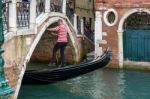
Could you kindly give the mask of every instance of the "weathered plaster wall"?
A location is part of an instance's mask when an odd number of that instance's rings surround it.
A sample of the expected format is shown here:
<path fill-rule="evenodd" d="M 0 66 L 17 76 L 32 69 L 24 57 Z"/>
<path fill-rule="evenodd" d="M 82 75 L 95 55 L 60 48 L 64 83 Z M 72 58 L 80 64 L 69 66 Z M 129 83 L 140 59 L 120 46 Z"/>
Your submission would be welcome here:
<path fill-rule="evenodd" d="M 86 18 L 86 22 L 90 22 L 90 20 L 88 19 L 92 18 L 91 27 L 93 31 L 94 28 L 94 8 L 93 10 L 94 6 L 93 8 L 94 5 L 93 4 L 94 0 L 89 0 L 91 1 L 87 0 L 75 0 L 75 12 L 77 15 L 78 16 L 81 18 L 85 17 Z"/>
<path fill-rule="evenodd" d="M 5 62 L 4 66 L 4 70 L 6 79 L 10 80 L 9 81 L 10 86 L 15 90 L 18 82 L 18 79 L 20 79 L 19 76 L 21 72 L 21 70 L 24 66 L 23 65 L 24 59 L 27 53 L 34 38 L 34 36 L 30 35 L 30 37 L 28 36 L 20 36 L 14 37 L 6 42 L 4 43 L 3 48 L 5 51 L 3 55 L 4 57 Z"/>

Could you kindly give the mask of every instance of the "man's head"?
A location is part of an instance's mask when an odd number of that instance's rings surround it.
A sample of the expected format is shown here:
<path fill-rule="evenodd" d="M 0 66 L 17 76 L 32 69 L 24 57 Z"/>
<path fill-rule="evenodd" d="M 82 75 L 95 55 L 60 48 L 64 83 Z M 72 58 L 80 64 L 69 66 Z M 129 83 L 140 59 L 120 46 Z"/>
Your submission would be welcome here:
<path fill-rule="evenodd" d="M 63 22 L 60 18 L 58 21 L 58 24 L 62 24 Z"/>

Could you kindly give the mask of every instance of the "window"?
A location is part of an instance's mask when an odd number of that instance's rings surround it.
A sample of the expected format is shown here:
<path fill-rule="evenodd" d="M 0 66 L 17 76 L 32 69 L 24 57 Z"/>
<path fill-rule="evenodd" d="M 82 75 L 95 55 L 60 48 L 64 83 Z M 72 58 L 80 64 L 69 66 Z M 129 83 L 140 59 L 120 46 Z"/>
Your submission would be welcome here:
<path fill-rule="evenodd" d="M 81 34 L 81 23 L 80 18 L 81 17 L 77 16 L 77 26 L 78 34 Z"/>
<path fill-rule="evenodd" d="M 90 29 L 92 25 L 92 18 L 89 19 Z"/>
<path fill-rule="evenodd" d="M 104 21 L 108 26 L 112 26 L 116 24 L 118 17 L 117 12 L 113 9 L 107 9 L 109 10 L 104 13 Z"/>
<path fill-rule="evenodd" d="M 86 17 L 83 17 L 83 22 L 85 26 L 86 23 Z"/>
<path fill-rule="evenodd" d="M 113 22 L 114 24 L 115 18 L 115 14 L 113 12 L 109 12 L 107 15 L 108 22 L 112 24 Z"/>

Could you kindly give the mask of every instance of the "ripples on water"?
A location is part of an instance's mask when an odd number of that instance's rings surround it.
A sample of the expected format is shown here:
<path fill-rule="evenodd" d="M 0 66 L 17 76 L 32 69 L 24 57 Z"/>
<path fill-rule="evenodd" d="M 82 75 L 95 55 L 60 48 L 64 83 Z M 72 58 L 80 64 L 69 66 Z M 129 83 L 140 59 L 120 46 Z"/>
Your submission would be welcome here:
<path fill-rule="evenodd" d="M 115 70 L 102 69 L 77 77 L 73 79 L 68 80 L 52 84 L 46 85 L 23 85 L 21 88 L 18 99 L 150 99 L 150 73 L 146 72 L 131 71 Z"/>

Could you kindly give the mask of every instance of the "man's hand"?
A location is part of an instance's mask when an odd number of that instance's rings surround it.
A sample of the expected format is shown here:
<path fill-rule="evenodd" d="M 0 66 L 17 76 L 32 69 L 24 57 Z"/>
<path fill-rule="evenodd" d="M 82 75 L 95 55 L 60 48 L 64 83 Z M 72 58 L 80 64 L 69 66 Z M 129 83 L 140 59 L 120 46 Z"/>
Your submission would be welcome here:
<path fill-rule="evenodd" d="M 59 34 L 52 32 L 51 34 L 55 36 L 57 36 Z"/>
<path fill-rule="evenodd" d="M 56 31 L 56 29 L 54 28 L 47 28 L 48 31 Z"/>

